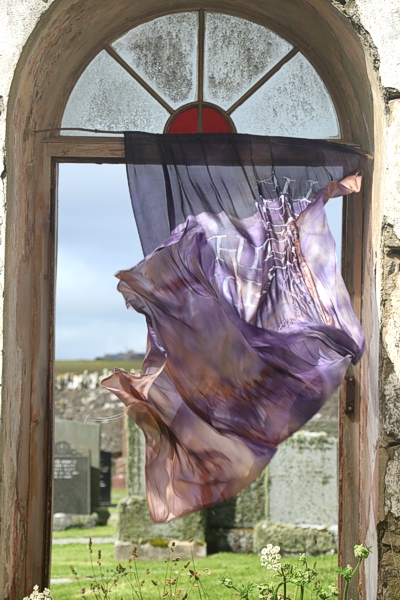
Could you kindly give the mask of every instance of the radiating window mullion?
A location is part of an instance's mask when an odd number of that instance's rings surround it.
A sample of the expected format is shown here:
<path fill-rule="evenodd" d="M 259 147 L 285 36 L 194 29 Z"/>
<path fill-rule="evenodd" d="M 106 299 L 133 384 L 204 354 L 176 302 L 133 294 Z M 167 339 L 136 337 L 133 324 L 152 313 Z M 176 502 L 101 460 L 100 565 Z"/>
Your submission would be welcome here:
<path fill-rule="evenodd" d="M 135 70 L 130 67 L 118 53 L 109 45 L 105 45 L 104 50 L 122 67 L 158 102 L 159 102 L 171 115 L 174 111 L 164 99 L 149 85 L 137 74 Z"/>
<path fill-rule="evenodd" d="M 274 75 L 288 62 L 299 52 L 299 48 L 295 47 L 285 56 L 269 71 L 263 76 L 249 89 L 230 107 L 226 111 L 229 116 L 231 114 L 242 104 Z"/>
<path fill-rule="evenodd" d="M 196 93 L 198 73 L 198 10 L 170 14 L 152 20 L 137 26 L 110 44 L 122 59 L 175 111 L 181 108 L 185 104 L 196 102 Z"/>
<path fill-rule="evenodd" d="M 317 71 L 302 53 L 298 52 L 291 60 L 286 62 L 279 70 L 250 96 L 231 115 L 238 131 L 261 135 L 269 135 L 323 139 L 332 138 L 338 139 L 340 132 L 336 111 L 328 91 Z"/>
<path fill-rule="evenodd" d="M 205 16 L 204 9 L 199 9 L 198 30 L 198 131 L 202 133 L 203 125 L 203 112 L 202 108 L 203 100 L 204 78 L 204 55 L 205 33 Z"/>
<path fill-rule="evenodd" d="M 79 127 L 83 129 L 113 131 L 117 132 L 136 129 L 149 131 L 154 133 L 161 132 L 170 113 L 107 52 L 103 49 L 91 62 L 76 83 L 68 101 L 61 124 L 62 128 Z M 77 135 L 72 131 L 66 131 L 66 135 Z M 91 132 L 82 132 L 82 135 L 89 134 Z"/>

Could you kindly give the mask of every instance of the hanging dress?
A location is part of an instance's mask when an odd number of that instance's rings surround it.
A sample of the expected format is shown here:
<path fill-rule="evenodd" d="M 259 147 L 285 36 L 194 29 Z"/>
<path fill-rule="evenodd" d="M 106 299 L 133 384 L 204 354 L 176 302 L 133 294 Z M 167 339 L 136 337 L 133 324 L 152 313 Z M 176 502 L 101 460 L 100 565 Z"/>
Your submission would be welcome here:
<path fill-rule="evenodd" d="M 116 274 L 127 306 L 145 315 L 148 328 L 148 345 L 141 376 L 117 369 L 101 383 L 124 402 L 130 416 L 143 431 L 146 441 L 146 485 L 150 514 L 155 522 L 165 522 L 233 497 L 258 476 L 272 458 L 278 445 L 316 414 L 340 384 L 350 362 L 356 363 L 361 357 L 365 340 L 337 264 L 335 244 L 326 221 L 324 203 L 329 199 L 359 191 L 365 155 L 360 151 L 328 142 L 231 134 L 156 135 L 143 133 L 125 133 L 125 143 L 128 177 L 133 207 L 145 257 L 136 267 Z"/>

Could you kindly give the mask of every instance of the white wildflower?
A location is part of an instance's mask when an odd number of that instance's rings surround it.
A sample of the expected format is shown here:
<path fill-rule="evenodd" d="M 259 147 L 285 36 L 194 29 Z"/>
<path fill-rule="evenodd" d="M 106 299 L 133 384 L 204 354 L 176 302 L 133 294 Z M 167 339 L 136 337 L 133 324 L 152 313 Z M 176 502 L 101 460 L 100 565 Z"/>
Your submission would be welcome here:
<path fill-rule="evenodd" d="M 36 585 L 33 588 L 33 592 L 28 596 L 23 599 L 24 600 L 52 600 L 52 598 L 50 590 L 46 588 L 44 588 L 43 592 L 39 592 L 39 587 L 40 586 Z"/>
<path fill-rule="evenodd" d="M 273 544 L 269 544 L 261 550 L 261 555 L 260 559 L 261 565 L 265 567 L 269 570 L 273 569 L 274 570 L 279 570 L 280 566 L 280 562 L 281 557 L 280 553 L 280 547 L 271 545 Z"/>

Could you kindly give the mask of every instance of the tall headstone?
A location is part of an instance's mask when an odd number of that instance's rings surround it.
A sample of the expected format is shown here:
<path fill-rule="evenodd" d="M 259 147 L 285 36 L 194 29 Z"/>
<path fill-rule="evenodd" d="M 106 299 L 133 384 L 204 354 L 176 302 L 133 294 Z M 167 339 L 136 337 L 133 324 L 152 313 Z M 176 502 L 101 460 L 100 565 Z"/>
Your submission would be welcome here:
<path fill-rule="evenodd" d="M 285 523 L 306 526 L 319 526 L 326 525 L 330 526 L 338 523 L 338 484 L 337 461 L 338 443 L 337 439 L 330 437 L 324 432 L 299 431 L 279 446 L 277 452 L 269 466 L 269 507 L 267 513 L 269 520 L 275 523 Z"/>
<path fill-rule="evenodd" d="M 112 457 L 111 452 L 108 452 L 101 450 L 100 455 L 100 504 L 105 506 L 109 506 L 111 502 L 111 467 Z"/>
<path fill-rule="evenodd" d="M 71 444 L 66 441 L 60 441 L 55 443 L 54 478 L 54 513 L 90 514 L 91 508 L 90 479 L 90 451 L 86 448 L 75 449 Z"/>
<path fill-rule="evenodd" d="M 138 496 L 146 498 L 145 470 L 145 440 L 144 435 L 138 426 L 127 416 L 126 422 L 127 456 L 126 470 L 127 478 L 127 491 L 129 496 Z"/>
<path fill-rule="evenodd" d="M 56 420 L 55 425 L 55 442 L 67 441 L 73 448 L 87 448 L 90 452 L 90 487 L 91 505 L 87 514 L 99 507 L 100 503 L 100 434 L 101 432 L 99 423 L 84 423 L 76 421 L 66 420 Z M 72 512 L 71 510 L 66 512 Z"/>
<path fill-rule="evenodd" d="M 303 553 L 314 555 L 323 554 L 335 550 L 338 515 L 337 439 L 329 436 L 324 431 L 317 432 L 301 430 L 281 444 L 269 466 L 269 487 L 266 505 L 266 518 L 255 525 L 253 552 L 258 552 L 268 543 L 279 546 L 283 555 L 296 555 Z"/>

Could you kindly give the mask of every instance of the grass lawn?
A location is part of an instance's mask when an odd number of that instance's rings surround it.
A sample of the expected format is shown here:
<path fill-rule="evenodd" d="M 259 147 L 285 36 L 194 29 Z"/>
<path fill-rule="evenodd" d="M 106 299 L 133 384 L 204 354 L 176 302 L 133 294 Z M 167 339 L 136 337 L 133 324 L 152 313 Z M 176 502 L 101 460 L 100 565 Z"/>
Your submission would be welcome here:
<path fill-rule="evenodd" d="M 116 520 L 109 520 L 107 526 L 98 526 L 91 528 L 81 528 L 75 527 L 62 531 L 53 531 L 53 539 L 66 539 L 79 538 L 110 537 L 115 537 L 116 527 Z"/>
<path fill-rule="evenodd" d="M 201 570 L 208 567 L 211 571 L 211 575 L 203 575 L 202 579 L 210 600 L 234 600 L 234 592 L 223 587 L 219 582 L 220 577 L 232 578 L 234 582 L 240 585 L 254 581 L 261 583 L 266 581 L 270 577 L 271 572 L 260 566 L 259 556 L 255 555 L 244 555 L 229 553 L 219 553 L 200 560 L 196 561 L 196 570 Z M 64 578 L 71 577 L 70 565 L 74 566 L 82 580 L 81 585 L 87 589 L 90 585 L 90 580 L 84 580 L 83 576 L 92 574 L 87 546 L 82 544 L 53 545 L 51 578 Z M 162 584 L 164 577 L 166 565 L 162 562 L 154 562 L 150 563 L 138 561 L 139 579 L 145 579 L 145 583 L 142 589 L 145 600 L 159 600 L 158 588 L 151 583 L 151 578 Z M 337 563 L 337 555 L 314 558 L 310 557 L 309 564 L 317 563 L 317 568 L 321 576 L 321 581 L 326 585 L 337 581 L 335 570 Z M 51 588 L 54 600 L 79 600 L 80 596 L 80 585 L 76 581 L 68 584 L 53 584 Z M 101 547 L 102 555 L 102 568 L 104 572 L 117 566 L 117 561 L 113 560 L 114 544 L 104 544 L 97 546 L 93 544 L 92 558 L 96 569 L 100 568 L 96 565 L 97 553 Z M 109 600 L 130 600 L 132 596 L 127 584 L 121 584 Z M 282 562 L 293 562 L 297 559 L 287 558 Z M 194 599 L 198 596 L 192 592 L 190 597 Z M 183 586 L 187 579 L 186 574 L 182 580 Z M 306 594 L 304 600 L 313 598 Z M 146 574 L 146 568 L 150 569 L 150 575 Z M 177 572 L 172 571 L 172 576 L 176 576 Z M 293 592 L 292 599 L 296 598 Z M 253 599 L 257 598 L 256 592 Z"/>
<path fill-rule="evenodd" d="M 128 495 L 126 489 L 118 489 L 112 488 L 111 493 L 111 503 L 114 504 L 118 504 L 119 501 Z M 109 507 L 110 512 L 113 507 Z M 116 508 L 115 506 L 114 509 Z"/>
<path fill-rule="evenodd" d="M 114 368 L 120 368 L 124 370 L 136 369 L 137 371 L 141 371 L 142 365 L 142 360 L 130 361 L 112 361 L 100 360 L 96 361 L 82 360 L 77 360 L 73 361 L 55 361 L 55 376 L 67 373 L 82 374 L 84 370 L 88 370 L 88 372 L 98 371 L 101 375 L 103 369 L 114 370 Z"/>

